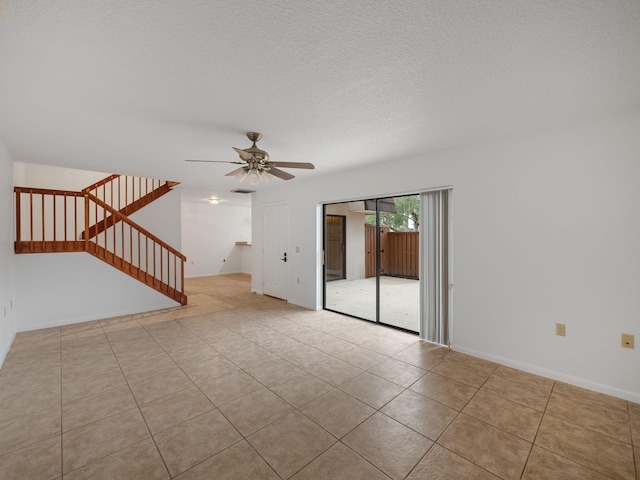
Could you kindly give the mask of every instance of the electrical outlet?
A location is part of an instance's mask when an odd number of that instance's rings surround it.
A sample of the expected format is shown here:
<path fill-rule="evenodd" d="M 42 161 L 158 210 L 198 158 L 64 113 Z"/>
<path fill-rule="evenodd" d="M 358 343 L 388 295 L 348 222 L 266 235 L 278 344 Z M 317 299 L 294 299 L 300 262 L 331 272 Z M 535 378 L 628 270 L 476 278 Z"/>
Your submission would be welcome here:
<path fill-rule="evenodd" d="M 296 246 L 295 251 L 296 253 L 300 253 L 300 247 L 298 246 Z"/>
<path fill-rule="evenodd" d="M 191 260 L 191 265 L 195 265 L 195 261 L 193 260 Z"/>
<path fill-rule="evenodd" d="M 634 335 L 630 334 L 626 334 L 624 333 L 622 334 L 621 335 L 621 346 L 625 348 L 635 349 L 634 348 Z"/>
<path fill-rule="evenodd" d="M 300 277 L 297 277 L 296 280 L 297 284 L 301 283 L 300 282 Z"/>
<path fill-rule="evenodd" d="M 555 330 L 556 335 L 561 336 L 565 336 L 566 334 L 566 325 L 562 323 L 556 323 Z"/>
<path fill-rule="evenodd" d="M 5 305 L 3 308 L 3 317 L 6 318 L 7 314 L 7 310 Z"/>

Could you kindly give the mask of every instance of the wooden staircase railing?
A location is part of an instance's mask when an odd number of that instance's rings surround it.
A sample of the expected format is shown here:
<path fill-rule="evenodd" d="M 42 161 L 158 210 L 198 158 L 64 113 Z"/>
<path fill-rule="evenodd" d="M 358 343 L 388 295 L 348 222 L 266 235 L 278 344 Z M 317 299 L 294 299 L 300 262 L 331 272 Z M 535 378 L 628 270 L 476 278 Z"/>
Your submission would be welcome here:
<path fill-rule="evenodd" d="M 16 187 L 16 230 L 15 253 L 87 252 L 183 305 L 188 302 L 184 291 L 184 266 L 186 259 L 184 255 L 91 193 Z M 100 225 L 99 233 L 90 238 L 89 233 L 91 225 Z"/>
<path fill-rule="evenodd" d="M 124 215 L 129 216 L 168 192 L 179 183 L 132 176 L 114 174 L 107 177 L 82 190 L 83 193 L 87 193 L 93 195 Z M 92 237 L 100 233 L 103 224 L 92 224 L 89 229 L 89 236 Z"/>

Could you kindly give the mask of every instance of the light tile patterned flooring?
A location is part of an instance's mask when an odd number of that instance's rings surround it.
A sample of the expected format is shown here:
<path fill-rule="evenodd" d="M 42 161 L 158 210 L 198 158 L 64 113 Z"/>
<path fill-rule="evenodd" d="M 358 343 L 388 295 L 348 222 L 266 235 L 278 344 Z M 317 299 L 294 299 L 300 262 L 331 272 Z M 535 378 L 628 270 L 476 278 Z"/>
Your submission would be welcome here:
<path fill-rule="evenodd" d="M 267 297 L 250 294 L 248 276 L 232 275 L 188 280 L 188 307 L 18 334 L 0 373 L 0 478 L 7 479 L 297 479 L 352 479 L 637 479 L 640 471 L 640 405 L 559 383 L 422 342 L 414 336 L 328 312 L 307 311 Z"/>

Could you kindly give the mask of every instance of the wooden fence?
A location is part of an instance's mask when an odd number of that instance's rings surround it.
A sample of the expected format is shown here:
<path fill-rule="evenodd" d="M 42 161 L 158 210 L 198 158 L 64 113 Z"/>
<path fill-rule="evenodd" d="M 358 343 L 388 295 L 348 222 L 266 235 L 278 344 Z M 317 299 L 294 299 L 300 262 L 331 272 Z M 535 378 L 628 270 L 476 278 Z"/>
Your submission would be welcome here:
<path fill-rule="evenodd" d="M 381 275 L 418 279 L 419 275 L 419 232 L 390 232 L 388 227 L 382 225 L 380 237 L 380 271 Z M 376 226 L 367 224 L 365 236 L 365 273 L 367 278 L 375 276 L 376 272 L 375 256 L 376 232 Z"/>

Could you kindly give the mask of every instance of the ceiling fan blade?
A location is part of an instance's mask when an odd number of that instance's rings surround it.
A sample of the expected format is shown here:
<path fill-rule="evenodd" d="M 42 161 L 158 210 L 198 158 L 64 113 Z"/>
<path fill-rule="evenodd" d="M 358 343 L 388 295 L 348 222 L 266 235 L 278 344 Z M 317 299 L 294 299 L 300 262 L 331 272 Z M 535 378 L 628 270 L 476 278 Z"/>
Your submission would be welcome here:
<path fill-rule="evenodd" d="M 269 163 L 276 167 L 291 168 L 309 169 L 313 169 L 315 168 L 313 164 L 312 163 L 300 162 L 287 162 L 273 161 L 269 161 Z"/>
<path fill-rule="evenodd" d="M 187 162 L 212 163 L 219 163 L 240 164 L 244 164 L 244 162 L 234 161 L 225 161 L 209 160 L 189 159 L 184 160 Z"/>
<path fill-rule="evenodd" d="M 279 168 L 271 167 L 268 171 L 268 173 L 284 180 L 289 180 L 295 177 L 293 176 L 295 175 L 290 174 L 287 172 L 277 169 Z"/>
<path fill-rule="evenodd" d="M 234 147 L 232 147 L 239 155 L 243 160 L 251 161 L 254 160 L 254 156 L 250 153 L 238 148 Z"/>
<path fill-rule="evenodd" d="M 225 176 L 234 176 L 239 173 L 242 172 L 246 171 L 246 167 L 240 167 L 226 174 Z M 239 163 L 241 162 L 237 162 L 235 163 Z"/>

